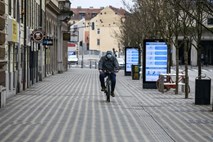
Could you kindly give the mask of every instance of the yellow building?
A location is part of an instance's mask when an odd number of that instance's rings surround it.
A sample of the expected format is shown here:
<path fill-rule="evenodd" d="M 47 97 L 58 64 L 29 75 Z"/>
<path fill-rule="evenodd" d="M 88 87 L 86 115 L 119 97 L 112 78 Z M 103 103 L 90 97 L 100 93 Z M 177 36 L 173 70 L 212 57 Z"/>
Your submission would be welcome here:
<path fill-rule="evenodd" d="M 121 19 L 125 14 L 126 11 L 124 9 L 120 9 L 110 6 L 105 8 L 99 13 L 99 14 L 90 20 L 90 24 L 95 26 L 94 27 L 94 29 L 92 25 L 90 29 L 89 36 L 90 50 L 97 50 L 102 52 L 106 52 L 108 50 L 112 50 L 113 48 L 117 51 L 119 51 L 119 49 L 121 46 L 118 36 L 120 35 L 120 31 L 119 26 L 120 28 Z"/>
<path fill-rule="evenodd" d="M 119 26 L 120 28 L 121 17 L 124 17 L 126 12 L 124 9 L 120 8 L 115 8 L 111 6 L 107 6 L 109 7 L 102 7 L 98 9 L 93 7 L 87 8 L 80 8 L 82 7 L 75 8 L 71 8 L 74 13 L 72 18 L 70 22 L 73 27 L 77 27 L 72 29 L 71 28 L 71 32 L 76 31 L 80 32 L 77 34 L 79 35 L 77 43 L 80 44 L 80 41 L 83 42 L 84 48 L 84 52 L 85 50 L 90 51 L 97 51 L 104 52 L 108 50 L 112 50 L 113 48 L 117 51 L 119 51 L 120 50 L 122 46 L 119 42 L 118 37 L 120 33 Z M 82 27 L 82 22 L 80 25 L 79 21 L 83 19 L 85 19 L 84 25 Z M 72 41 L 72 36 L 71 39 Z"/>

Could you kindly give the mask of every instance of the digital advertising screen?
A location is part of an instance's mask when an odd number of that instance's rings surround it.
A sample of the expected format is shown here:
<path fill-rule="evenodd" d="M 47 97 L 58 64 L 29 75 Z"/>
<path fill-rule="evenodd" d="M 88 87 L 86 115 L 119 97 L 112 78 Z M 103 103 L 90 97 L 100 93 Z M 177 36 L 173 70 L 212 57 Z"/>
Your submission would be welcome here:
<path fill-rule="evenodd" d="M 140 49 L 135 47 L 126 47 L 125 50 L 125 75 L 131 75 L 131 70 L 132 70 L 131 66 L 133 65 L 137 65 L 140 64 Z"/>
<path fill-rule="evenodd" d="M 144 55 L 143 62 L 143 87 L 146 88 L 156 88 L 156 82 L 159 77 L 159 74 L 163 74 L 167 73 L 168 52 L 168 48 L 166 42 L 163 40 L 144 40 L 144 44 L 143 57 Z"/>

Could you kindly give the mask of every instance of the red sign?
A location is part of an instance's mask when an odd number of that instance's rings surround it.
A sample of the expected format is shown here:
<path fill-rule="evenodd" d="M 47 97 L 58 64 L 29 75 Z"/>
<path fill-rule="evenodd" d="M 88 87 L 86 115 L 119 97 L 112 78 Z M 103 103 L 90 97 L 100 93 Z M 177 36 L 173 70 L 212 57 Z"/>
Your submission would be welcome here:
<path fill-rule="evenodd" d="M 68 43 L 68 47 L 75 47 L 77 45 L 74 43 Z"/>

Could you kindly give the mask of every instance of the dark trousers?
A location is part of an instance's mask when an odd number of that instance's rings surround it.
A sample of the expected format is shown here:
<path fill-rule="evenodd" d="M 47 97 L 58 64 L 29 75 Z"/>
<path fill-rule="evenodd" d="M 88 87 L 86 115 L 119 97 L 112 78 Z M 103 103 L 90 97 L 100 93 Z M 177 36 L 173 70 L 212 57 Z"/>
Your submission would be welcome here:
<path fill-rule="evenodd" d="M 112 92 L 114 91 L 116 82 L 116 74 L 115 73 L 111 73 L 110 76 L 111 80 L 111 84 Z M 101 87 L 106 87 L 105 84 L 104 79 L 107 75 L 107 73 L 102 72 L 101 74 L 100 72 L 99 78 L 101 83 Z"/>

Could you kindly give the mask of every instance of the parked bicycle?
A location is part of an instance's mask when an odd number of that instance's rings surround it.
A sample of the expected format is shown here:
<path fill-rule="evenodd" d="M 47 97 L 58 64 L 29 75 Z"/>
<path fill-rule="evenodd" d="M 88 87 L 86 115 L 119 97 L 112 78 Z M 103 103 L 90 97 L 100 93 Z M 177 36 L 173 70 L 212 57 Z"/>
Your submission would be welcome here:
<path fill-rule="evenodd" d="M 158 77 L 160 78 L 156 81 L 156 86 L 159 91 L 160 86 L 160 82 L 162 79 L 164 80 L 163 82 L 163 86 L 164 92 L 167 91 L 169 91 L 172 87 L 172 89 L 176 89 L 176 83 L 173 79 L 171 75 L 166 75 L 166 77 L 162 76 L 160 76 L 164 78 L 162 78 Z M 182 70 L 178 76 L 178 84 L 181 85 L 185 85 L 185 77 L 184 70 L 183 72 Z M 188 93 L 190 93 L 190 87 L 188 84 Z"/>

